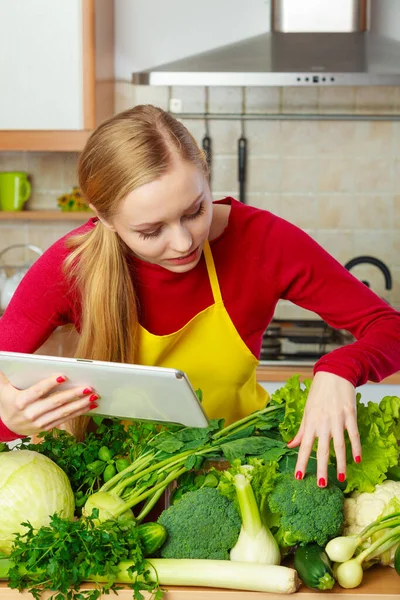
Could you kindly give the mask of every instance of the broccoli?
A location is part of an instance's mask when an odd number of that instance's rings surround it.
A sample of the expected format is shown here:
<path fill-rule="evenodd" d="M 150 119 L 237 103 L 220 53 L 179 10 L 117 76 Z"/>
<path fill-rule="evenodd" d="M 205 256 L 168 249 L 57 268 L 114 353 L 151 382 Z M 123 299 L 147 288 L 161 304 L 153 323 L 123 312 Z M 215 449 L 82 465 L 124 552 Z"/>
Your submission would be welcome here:
<path fill-rule="evenodd" d="M 205 487 L 185 494 L 174 504 L 162 512 L 158 519 L 158 523 L 162 524 L 167 529 L 168 537 L 160 552 L 161 557 L 179 559 L 187 558 L 194 559 L 212 559 L 229 560 L 229 551 L 234 546 L 238 539 L 241 526 L 241 518 L 232 501 L 222 495 L 214 488 Z"/>
<path fill-rule="evenodd" d="M 283 551 L 293 546 L 314 542 L 323 547 L 329 539 L 341 533 L 344 520 L 344 495 L 340 488 L 331 484 L 324 488 L 318 487 L 315 476 L 307 475 L 303 480 L 296 480 L 291 473 L 284 473 L 278 479 L 275 486 L 268 499 L 268 506 L 271 513 L 267 516 L 267 521 L 279 545 Z"/>

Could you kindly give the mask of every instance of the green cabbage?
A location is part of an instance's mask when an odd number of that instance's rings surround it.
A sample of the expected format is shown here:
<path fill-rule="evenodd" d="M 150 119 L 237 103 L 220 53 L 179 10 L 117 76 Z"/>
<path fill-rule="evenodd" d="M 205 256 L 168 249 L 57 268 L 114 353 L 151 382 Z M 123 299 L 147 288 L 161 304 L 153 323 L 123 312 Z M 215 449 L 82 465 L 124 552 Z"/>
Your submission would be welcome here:
<path fill-rule="evenodd" d="M 10 553 L 15 533 L 25 533 L 27 529 L 20 524 L 28 520 L 35 529 L 49 524 L 51 515 L 55 513 L 64 518 L 72 520 L 74 513 L 74 497 L 70 483 L 64 471 L 46 456 L 32 451 L 23 450 L 0 453 L 0 552 Z"/>

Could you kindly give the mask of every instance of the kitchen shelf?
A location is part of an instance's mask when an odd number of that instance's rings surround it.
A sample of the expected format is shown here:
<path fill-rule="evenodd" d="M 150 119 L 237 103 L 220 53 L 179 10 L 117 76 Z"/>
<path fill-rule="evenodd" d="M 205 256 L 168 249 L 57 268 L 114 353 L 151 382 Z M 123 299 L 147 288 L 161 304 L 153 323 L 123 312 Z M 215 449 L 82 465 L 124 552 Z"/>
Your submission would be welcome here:
<path fill-rule="evenodd" d="M 49 131 L 37 130 L 32 130 L 28 131 L 24 130 L 2 130 L 0 133 L 0 151 L 53 151 L 80 152 L 83 148 L 92 130 Z"/>
<path fill-rule="evenodd" d="M 0 211 L 0 221 L 12 221 L 16 220 L 21 221 L 85 221 L 96 215 L 91 211 L 79 211 L 73 212 L 57 210 L 43 210 L 39 211 L 31 210 L 27 210 L 23 211 L 18 211 L 12 212 L 4 211 Z"/>

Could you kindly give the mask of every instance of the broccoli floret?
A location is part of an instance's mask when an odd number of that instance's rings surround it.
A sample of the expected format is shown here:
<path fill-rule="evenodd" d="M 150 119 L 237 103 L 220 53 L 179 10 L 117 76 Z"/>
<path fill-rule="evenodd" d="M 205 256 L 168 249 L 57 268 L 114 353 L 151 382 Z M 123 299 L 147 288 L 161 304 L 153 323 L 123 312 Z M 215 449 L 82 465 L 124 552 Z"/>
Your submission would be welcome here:
<path fill-rule="evenodd" d="M 291 473 L 285 473 L 280 476 L 268 499 L 270 514 L 267 520 L 272 531 L 280 546 L 283 550 L 296 545 L 314 542 L 323 547 L 328 540 L 340 534 L 342 530 L 344 519 L 343 505 L 344 501 L 344 495 L 340 488 L 331 484 L 324 488 L 318 487 L 315 476 L 307 475 L 303 480 L 296 480 Z"/>
<path fill-rule="evenodd" d="M 157 521 L 167 529 L 168 535 L 167 540 L 160 550 L 161 557 L 180 559 L 186 558 L 195 559 L 212 559 L 229 560 L 229 551 L 237 541 L 241 527 L 241 518 L 232 501 L 222 495 L 214 488 L 201 488 L 186 493 L 175 503 L 161 513 Z"/>

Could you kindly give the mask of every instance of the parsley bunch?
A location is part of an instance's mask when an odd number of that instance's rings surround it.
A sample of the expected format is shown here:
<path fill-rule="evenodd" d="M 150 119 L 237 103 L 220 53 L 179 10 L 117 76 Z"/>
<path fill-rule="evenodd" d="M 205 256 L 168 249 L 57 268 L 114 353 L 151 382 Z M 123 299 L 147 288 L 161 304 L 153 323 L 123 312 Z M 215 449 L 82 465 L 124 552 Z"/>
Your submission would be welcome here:
<path fill-rule="evenodd" d="M 133 523 L 120 523 L 116 521 L 107 521 L 95 527 L 94 520 L 98 515 L 95 510 L 93 515 L 85 520 L 68 521 L 53 514 L 49 525 L 34 531 L 30 523 L 23 523 L 27 529 L 26 533 L 17 535 L 11 555 L 7 559 L 12 566 L 8 571 L 9 587 L 21 591 L 27 589 L 38 600 L 44 590 L 57 590 L 52 596 L 53 600 L 97 600 L 102 593 L 116 592 L 120 588 L 117 584 L 122 581 L 130 581 L 129 586 L 133 590 L 135 600 L 143 600 L 142 590 L 152 591 L 158 600 L 163 596 L 158 584 L 148 580 L 148 569 L 144 558 L 142 542 Z M 95 581 L 95 589 L 81 589 L 82 582 Z"/>

